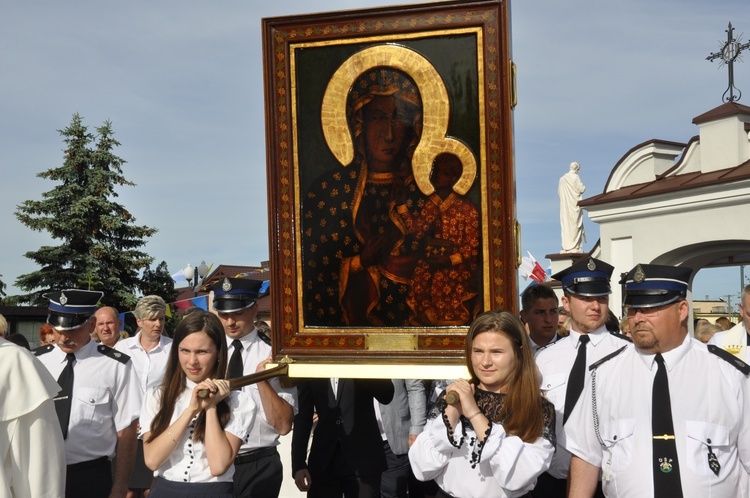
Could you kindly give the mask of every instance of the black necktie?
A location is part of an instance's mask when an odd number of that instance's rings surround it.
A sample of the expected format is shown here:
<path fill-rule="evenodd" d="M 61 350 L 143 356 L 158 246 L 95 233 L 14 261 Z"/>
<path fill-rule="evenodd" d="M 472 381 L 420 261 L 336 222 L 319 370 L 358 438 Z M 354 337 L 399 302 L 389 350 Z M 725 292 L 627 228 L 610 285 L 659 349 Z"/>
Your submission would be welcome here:
<path fill-rule="evenodd" d="M 67 364 L 61 373 L 57 381 L 61 388 L 55 400 L 55 407 L 64 439 L 67 438 L 70 415 L 74 377 L 74 372 L 73 367 L 76 360 L 74 353 L 68 353 L 66 357 Z"/>
<path fill-rule="evenodd" d="M 679 466 L 675 440 L 668 380 L 667 373 L 661 354 L 657 354 L 655 358 L 658 368 L 653 382 L 652 403 L 652 429 L 654 492 L 655 497 L 681 498 L 683 494 L 681 486 Z"/>
<path fill-rule="evenodd" d="M 234 350 L 229 362 L 228 369 L 228 378 L 230 379 L 240 377 L 243 375 L 243 364 L 241 355 L 243 347 L 241 341 L 236 338 L 232 343 Z"/>
<path fill-rule="evenodd" d="M 585 380 L 586 364 L 586 345 L 590 339 L 588 335 L 582 334 L 579 339 L 578 353 L 572 368 L 568 379 L 563 419 L 563 424 L 565 424 L 569 416 L 576 404 L 582 392 Z"/>

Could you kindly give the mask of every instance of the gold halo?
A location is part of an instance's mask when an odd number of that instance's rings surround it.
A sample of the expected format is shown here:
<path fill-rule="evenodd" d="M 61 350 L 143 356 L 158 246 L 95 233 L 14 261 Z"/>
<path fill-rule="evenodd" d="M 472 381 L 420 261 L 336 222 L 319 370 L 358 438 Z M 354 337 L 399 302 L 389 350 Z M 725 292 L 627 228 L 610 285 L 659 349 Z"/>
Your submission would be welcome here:
<path fill-rule="evenodd" d="M 461 161 L 463 168 L 461 177 L 452 189 L 463 196 L 474 182 L 476 174 L 476 160 L 473 154 L 463 142 L 446 136 L 450 110 L 447 91 L 440 75 L 428 60 L 415 51 L 399 45 L 383 44 L 367 48 L 353 55 L 338 68 L 329 81 L 323 97 L 321 109 L 321 122 L 326 143 L 333 154 L 342 165 L 349 165 L 354 157 L 354 149 L 346 115 L 348 93 L 356 78 L 371 68 L 383 66 L 392 67 L 409 75 L 415 82 L 422 98 L 423 106 L 422 134 L 412 158 L 412 169 L 416 184 L 425 195 L 433 194 L 434 188 L 428 179 L 433 160 L 440 153 L 447 152 L 456 155 Z"/>

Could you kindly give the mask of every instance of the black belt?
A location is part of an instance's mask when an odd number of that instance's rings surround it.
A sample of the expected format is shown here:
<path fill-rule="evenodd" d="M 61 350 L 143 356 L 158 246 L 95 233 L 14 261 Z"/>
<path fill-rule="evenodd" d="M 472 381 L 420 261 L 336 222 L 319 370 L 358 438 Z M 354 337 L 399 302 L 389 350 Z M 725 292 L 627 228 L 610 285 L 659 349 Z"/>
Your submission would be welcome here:
<path fill-rule="evenodd" d="M 104 465 L 109 463 L 109 458 L 105 456 L 92 460 L 77 463 L 73 464 L 67 465 L 67 470 L 82 470 L 99 466 Z"/>
<path fill-rule="evenodd" d="M 234 461 L 235 465 L 240 464 L 253 462 L 258 460 L 258 459 L 271 456 L 277 453 L 277 450 L 275 446 L 271 446 L 269 447 L 265 447 L 252 450 L 239 454 L 237 456 Z"/>

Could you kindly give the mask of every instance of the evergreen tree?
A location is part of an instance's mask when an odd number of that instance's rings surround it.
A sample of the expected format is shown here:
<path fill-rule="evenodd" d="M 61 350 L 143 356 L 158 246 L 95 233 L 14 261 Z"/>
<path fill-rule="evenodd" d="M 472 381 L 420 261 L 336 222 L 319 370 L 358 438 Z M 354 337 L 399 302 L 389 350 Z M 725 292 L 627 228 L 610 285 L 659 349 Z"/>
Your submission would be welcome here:
<path fill-rule="evenodd" d="M 41 269 L 18 277 L 15 285 L 29 293 L 17 297 L 17 301 L 39 306 L 47 305 L 42 293 L 71 287 L 104 291 L 103 303 L 123 309 L 131 309 L 137 301 L 134 293 L 142 284 L 139 271 L 148 268 L 153 259 L 140 249 L 157 229 L 135 225 L 135 217 L 123 206 L 113 201 L 118 195 L 114 188 L 121 186 L 135 186 L 122 175 L 122 167 L 125 161 L 113 153 L 113 149 L 121 144 L 114 139 L 111 124 L 108 120 L 96 130 L 96 135 L 90 133 L 78 114 L 74 114 L 70 125 L 63 130 L 58 130 L 66 144 L 63 166 L 38 173 L 38 177 L 58 182 L 53 189 L 42 194 L 43 200 L 37 201 L 27 200 L 17 207 L 16 216 L 21 223 L 36 231 L 46 231 L 61 244 L 54 246 L 43 246 L 39 250 L 27 252 L 24 256 L 38 263 Z"/>
<path fill-rule="evenodd" d="M 178 294 L 174 287 L 174 282 L 168 270 L 166 262 L 162 261 L 154 270 L 146 269 L 143 275 L 143 285 L 141 289 L 143 295 L 157 295 L 161 297 L 166 301 L 168 310 L 165 319 L 165 332 L 167 336 L 173 337 L 175 327 L 179 322 L 179 318 L 172 315 L 171 310 L 171 306 Z"/>
<path fill-rule="evenodd" d="M 166 262 L 162 261 L 153 271 L 149 267 L 144 271 L 142 281 L 141 291 L 143 295 L 157 295 L 161 297 L 168 303 L 174 302 L 178 293 L 174 287 L 174 282 L 168 270 Z"/>

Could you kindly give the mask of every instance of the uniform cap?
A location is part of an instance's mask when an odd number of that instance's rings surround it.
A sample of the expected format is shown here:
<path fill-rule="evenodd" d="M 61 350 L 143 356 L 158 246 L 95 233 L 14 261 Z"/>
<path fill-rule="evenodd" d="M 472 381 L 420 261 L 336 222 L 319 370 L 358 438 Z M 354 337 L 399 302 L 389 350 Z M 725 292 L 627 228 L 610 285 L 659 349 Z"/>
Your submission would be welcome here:
<path fill-rule="evenodd" d="M 610 280 L 614 267 L 602 261 L 595 258 L 590 257 L 584 259 L 565 269 L 553 275 L 552 278 L 561 282 L 564 290 L 573 295 L 588 296 L 602 296 L 611 294 Z"/>
<path fill-rule="evenodd" d="M 225 278 L 211 285 L 210 289 L 214 291 L 213 309 L 220 312 L 236 312 L 250 307 L 254 305 L 258 298 L 268 293 L 270 282 L 250 279 L 238 278 Z"/>
<path fill-rule="evenodd" d="M 98 303 L 103 296 L 103 292 L 99 291 L 95 291 L 72 289 L 61 290 L 63 291 L 50 292 L 42 295 L 49 300 L 49 306 L 48 310 L 47 323 L 58 331 L 63 331 L 72 330 L 80 327 L 95 313 L 98 308 Z"/>
<path fill-rule="evenodd" d="M 688 284 L 693 271 L 692 268 L 647 264 L 637 264 L 619 283 L 625 285 L 625 305 L 640 308 L 649 308 L 662 306 L 673 303 L 687 296 Z"/>

